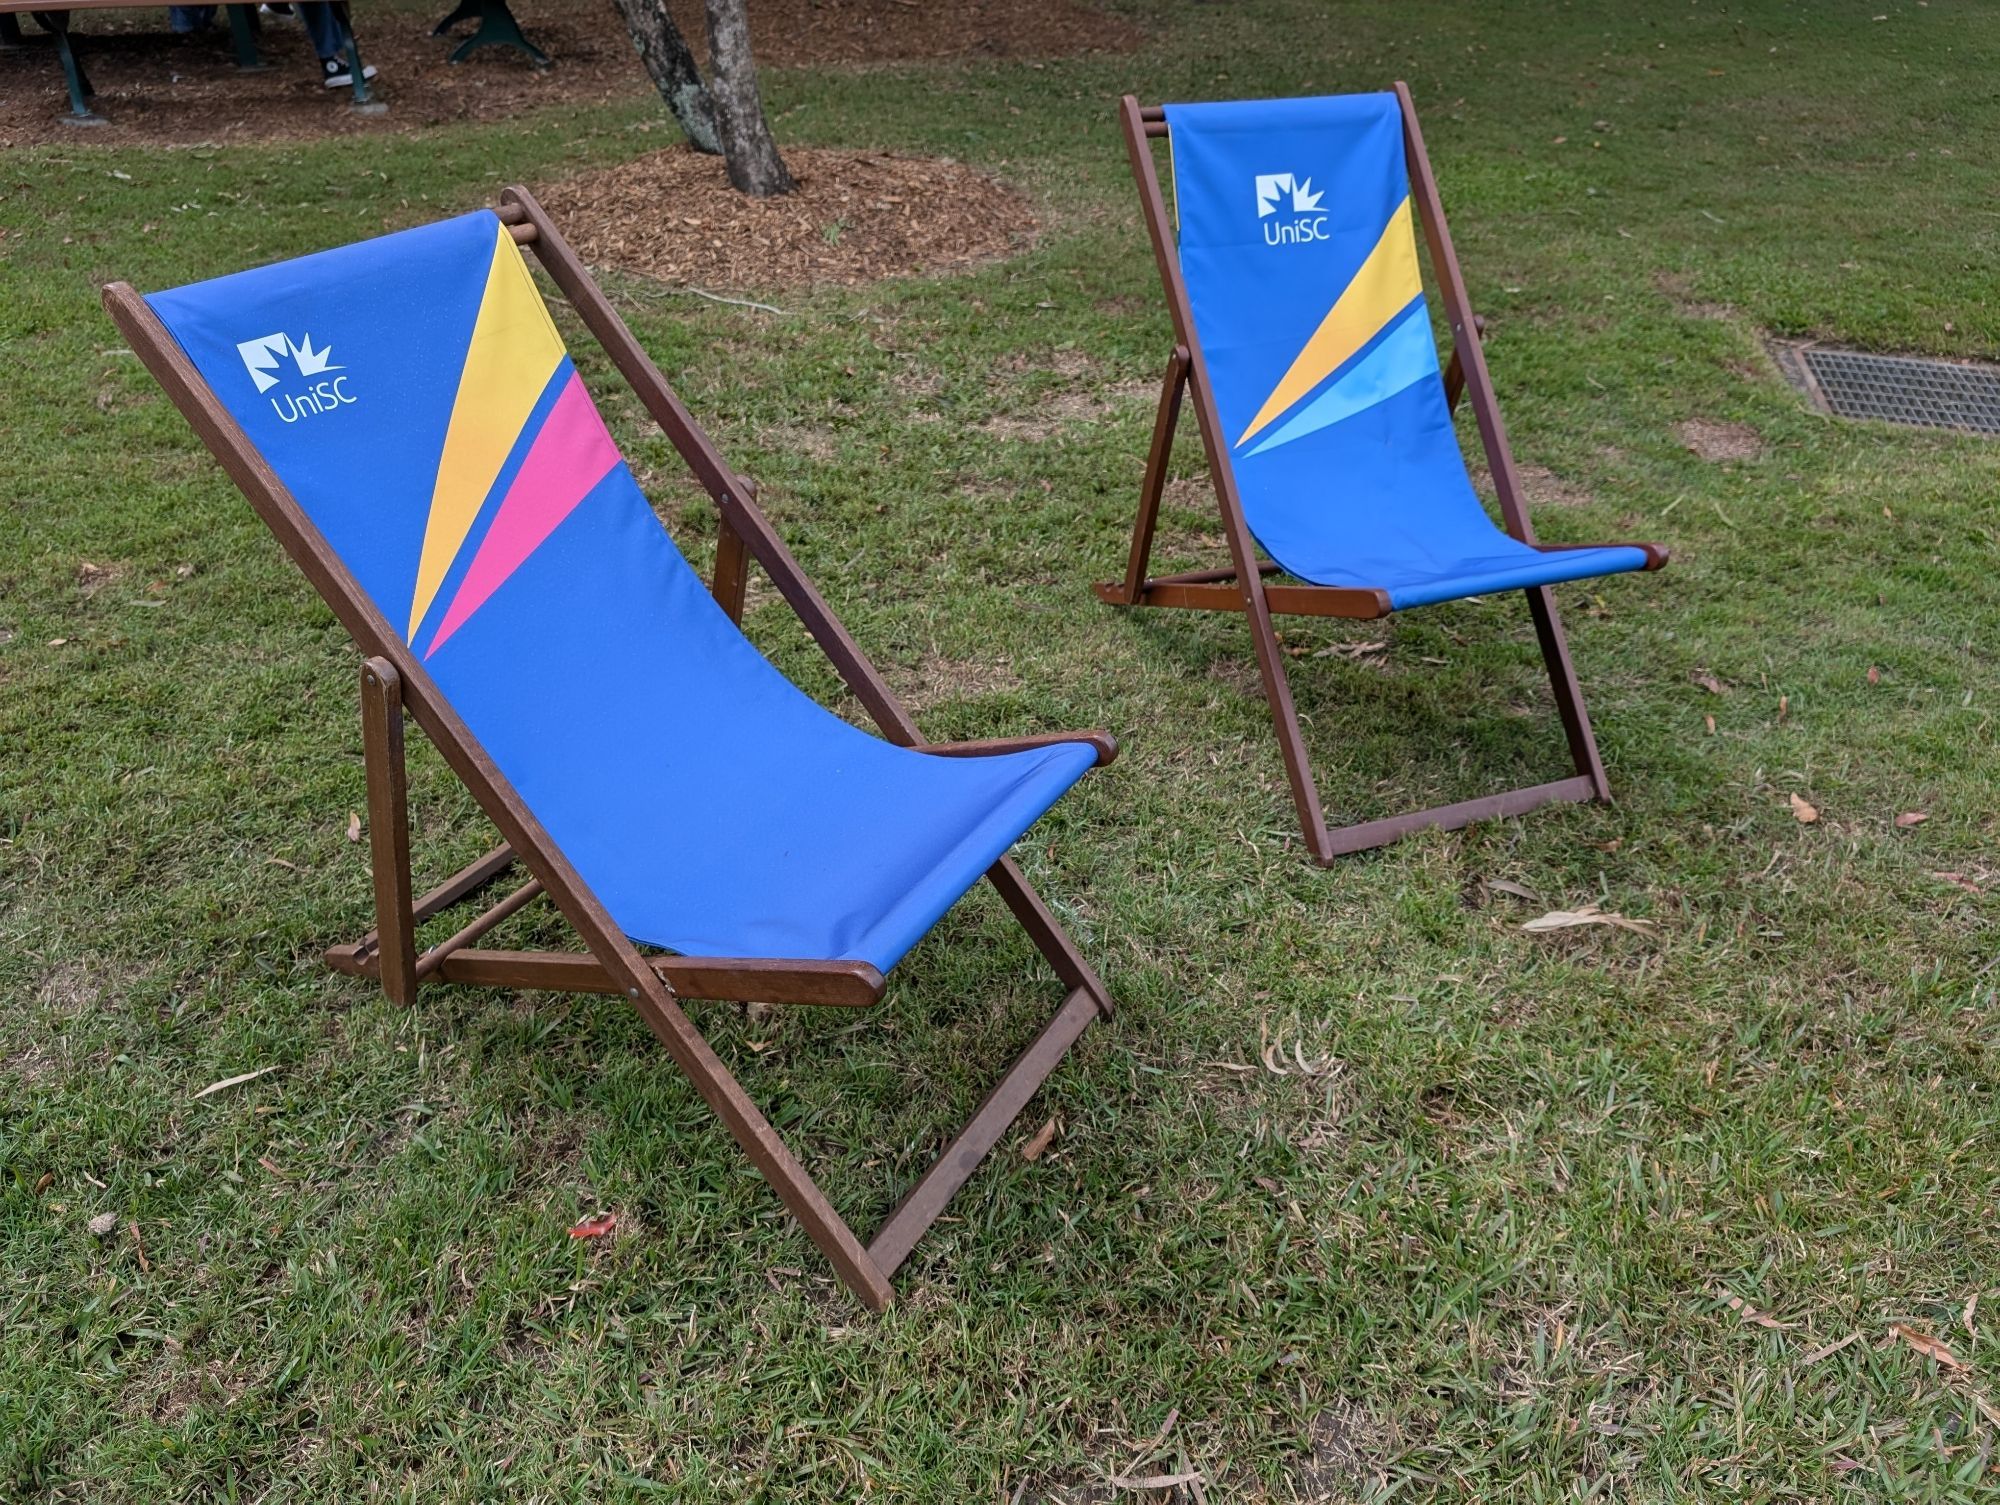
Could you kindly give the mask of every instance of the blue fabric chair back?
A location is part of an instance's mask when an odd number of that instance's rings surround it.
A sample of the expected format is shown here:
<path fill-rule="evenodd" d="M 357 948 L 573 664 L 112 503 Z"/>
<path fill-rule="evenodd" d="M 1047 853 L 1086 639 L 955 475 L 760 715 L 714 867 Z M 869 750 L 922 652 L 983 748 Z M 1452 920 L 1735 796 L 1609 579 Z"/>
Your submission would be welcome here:
<path fill-rule="evenodd" d="M 980 758 L 940 758 L 897 747 L 846 724 L 799 691 L 742 636 L 674 547 L 609 435 L 505 226 L 483 212 L 149 297 L 150 304 L 323 537 L 607 909 L 631 938 L 694 955 L 867 960 L 885 972 L 1095 759 L 1083 743 Z"/>
<path fill-rule="evenodd" d="M 1642 567 L 1644 554 L 1630 549 L 1578 551 L 1558 560 L 1500 532 L 1472 488 L 1446 400 L 1422 281 L 1400 107 L 1392 93 L 1302 99 L 1165 106 L 1173 166 L 1179 257 L 1232 471 L 1251 530 L 1279 565 L 1316 584 L 1388 589 L 1393 606 L 1412 606 L 1476 591 Z"/>

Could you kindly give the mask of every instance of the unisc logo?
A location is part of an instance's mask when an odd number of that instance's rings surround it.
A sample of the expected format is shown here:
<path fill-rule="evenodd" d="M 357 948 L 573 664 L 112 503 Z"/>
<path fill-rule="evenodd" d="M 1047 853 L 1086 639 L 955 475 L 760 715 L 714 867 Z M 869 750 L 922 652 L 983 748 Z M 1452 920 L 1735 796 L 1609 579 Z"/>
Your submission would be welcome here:
<path fill-rule="evenodd" d="M 1310 180 L 1288 173 L 1255 175 L 1257 212 L 1266 244 L 1275 246 L 1327 240 L 1326 217 L 1319 213 L 1324 191 L 1314 192 Z"/>
<path fill-rule="evenodd" d="M 331 361 L 331 345 L 314 348 L 309 332 L 296 341 L 281 332 L 238 343 L 237 349 L 259 393 L 267 393 L 285 378 L 283 368 L 287 361 L 300 378 L 311 378 L 345 369 Z M 292 423 L 357 401 L 346 389 L 347 377 L 337 376 L 313 382 L 298 391 L 287 391 L 271 398 L 272 407 L 283 422 Z"/>

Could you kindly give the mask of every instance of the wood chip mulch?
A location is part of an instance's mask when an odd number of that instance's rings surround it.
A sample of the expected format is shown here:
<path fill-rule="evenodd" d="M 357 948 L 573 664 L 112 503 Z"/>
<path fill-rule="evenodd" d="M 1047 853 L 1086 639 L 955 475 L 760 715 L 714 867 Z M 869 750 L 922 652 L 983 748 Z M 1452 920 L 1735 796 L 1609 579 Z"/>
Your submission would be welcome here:
<path fill-rule="evenodd" d="M 177 36 L 167 31 L 165 8 L 73 12 L 78 56 L 97 91 L 95 108 L 106 124 L 86 129 L 70 125 L 62 74 L 51 41 L 23 16 L 24 47 L 0 51 L 0 146 L 56 143 L 66 147 L 226 144 L 407 131 L 445 124 L 511 119 L 540 109 L 646 96 L 651 87 L 614 13 L 560 0 L 529 0 L 515 7 L 531 38 L 559 60 L 550 70 L 537 70 L 512 49 L 483 48 L 458 66 L 448 56 L 463 34 L 433 39 L 431 25 L 450 6 L 441 0 L 436 15 L 362 9 L 354 19 L 365 62 L 379 70 L 371 90 L 389 109 L 372 117 L 348 109 L 349 91 L 324 88 L 314 53 L 297 22 L 265 18 L 258 46 L 268 70 L 247 74 L 235 68 L 227 24 L 220 16 L 206 32 Z"/>
<path fill-rule="evenodd" d="M 514 118 L 527 112 L 655 96 L 609 0 L 511 0 L 527 36 L 555 59 L 555 67 L 540 72 L 511 49 L 484 48 L 456 66 L 447 57 L 469 27 L 443 39 L 429 33 L 452 0 L 425 7 L 411 3 L 357 7 L 356 26 L 365 60 L 380 70 L 374 91 L 390 110 L 368 117 L 346 109 L 347 91 L 324 89 L 312 51 L 297 23 L 266 18 L 259 45 L 269 71 L 247 74 L 237 71 L 224 18 L 196 36 L 171 35 L 164 6 L 73 13 L 79 57 L 98 92 L 96 108 L 107 124 L 85 130 L 70 125 L 61 71 L 51 41 L 23 16 L 24 46 L 0 51 L 0 147 L 55 143 L 68 147 L 195 144 L 308 139 Z M 1145 38 L 1129 21 L 1075 0 L 749 0 L 753 43 L 763 68 L 838 66 L 955 57 L 1022 58 L 1130 50 Z M 702 9 L 694 0 L 673 0 L 673 9 L 697 51 L 702 50 Z"/>
<path fill-rule="evenodd" d="M 800 187 L 794 194 L 759 201 L 732 190 L 720 159 L 678 146 L 536 189 L 537 196 L 586 262 L 706 291 L 750 292 L 826 284 L 853 285 L 896 276 L 935 274 L 1004 257 L 1031 243 L 1037 224 L 1025 200 L 997 180 L 949 159 L 809 148 L 785 151 L 785 160 Z"/>

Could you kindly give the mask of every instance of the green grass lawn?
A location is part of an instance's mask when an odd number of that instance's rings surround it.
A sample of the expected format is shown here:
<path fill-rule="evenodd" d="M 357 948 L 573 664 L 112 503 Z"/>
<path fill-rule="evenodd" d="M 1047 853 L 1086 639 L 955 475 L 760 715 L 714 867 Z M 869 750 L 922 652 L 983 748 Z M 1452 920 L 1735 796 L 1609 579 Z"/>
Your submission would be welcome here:
<path fill-rule="evenodd" d="M 1199 1472 L 1205 1500 L 1967 1500 L 2000 1498 L 2000 939 L 1994 931 L 1999 448 L 1972 438 L 1833 422 L 1807 412 L 1762 353 L 1762 331 L 1965 356 L 1999 348 L 2000 11 L 1963 0 L 1534 5 L 1132 0 L 1154 41 L 1130 58 L 767 76 L 784 141 L 934 151 L 992 168 L 1030 194 L 1046 227 L 1034 251 L 968 276 L 780 298 L 782 317 L 609 280 L 649 349 L 763 495 L 791 545 L 936 738 L 1106 725 L 1126 747 L 1024 842 L 1020 856 L 1120 998 L 905 1269 L 888 1315 L 857 1306 L 621 1001 L 431 989 L 406 1011 L 317 960 L 370 923 L 352 647 L 98 311 L 100 282 L 158 287 L 355 238 L 665 144 L 672 130 L 646 102 L 422 136 L 148 154 L 75 144 L 9 155 L 0 210 L 0 1498 L 86 1500 L 539 1499 L 1012 1502 L 1151 1499 L 1108 1480 Z M 1401 76 L 1414 87 L 1545 538 L 1666 540 L 1673 566 L 1560 593 L 1618 801 L 1422 838 L 1321 871 L 1304 859 L 1240 620 L 1102 608 L 1088 585 L 1120 567 L 1168 331 L 1114 127 L 1114 100 L 1377 88 Z M 976 895 L 904 964 L 870 1016 L 695 1008 L 725 1059 L 856 1224 L 869 1226 L 963 1118 L 1054 996 L 1018 929 Z M 1498 597 L 1363 626 L 1284 623 L 1323 792 L 1338 817 L 1465 797 L 1566 771 L 1521 603 Z M 426 873 L 482 849 L 481 817 L 425 748 L 414 775 Z M 606 408 L 703 565 L 715 528 L 631 403 Z M 1162 568 L 1218 562 L 1219 531 L 1190 485 L 1165 520 Z M 837 686 L 768 589 L 751 633 L 815 693 Z M 1529 934 L 1523 920 L 1594 901 L 1657 928 Z M 1729 425 L 1750 456 L 1708 461 L 1683 442 L 1690 422 Z M 567 1226 L 605 1208 L 620 1236 L 573 1242 Z M 1281 1076 L 1255 1065 L 1266 1041 L 1316 1066 Z M 1963 1371 L 1898 1338 L 1895 1324 L 1943 1341 Z M 1051 1115 L 1059 1133 L 1033 1164 L 1018 1144 Z M 265 1066 L 258 1081 L 196 1100 L 208 1082 Z"/>

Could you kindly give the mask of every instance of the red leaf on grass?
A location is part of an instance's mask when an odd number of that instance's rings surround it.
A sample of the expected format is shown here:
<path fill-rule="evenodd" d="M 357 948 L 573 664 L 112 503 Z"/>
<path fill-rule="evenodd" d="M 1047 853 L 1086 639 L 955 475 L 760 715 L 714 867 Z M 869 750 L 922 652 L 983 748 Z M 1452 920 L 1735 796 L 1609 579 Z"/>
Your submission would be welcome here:
<path fill-rule="evenodd" d="M 568 1230 L 569 1236 L 573 1239 L 594 1238 L 604 1236 L 612 1231 L 617 1221 L 616 1215 L 607 1213 L 581 1221 Z"/>

